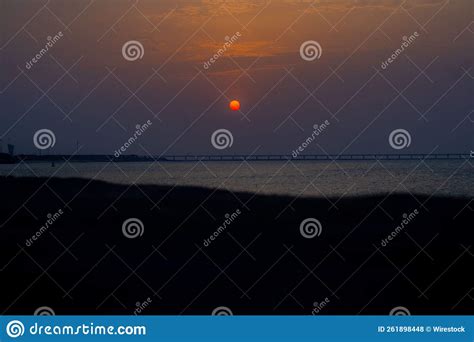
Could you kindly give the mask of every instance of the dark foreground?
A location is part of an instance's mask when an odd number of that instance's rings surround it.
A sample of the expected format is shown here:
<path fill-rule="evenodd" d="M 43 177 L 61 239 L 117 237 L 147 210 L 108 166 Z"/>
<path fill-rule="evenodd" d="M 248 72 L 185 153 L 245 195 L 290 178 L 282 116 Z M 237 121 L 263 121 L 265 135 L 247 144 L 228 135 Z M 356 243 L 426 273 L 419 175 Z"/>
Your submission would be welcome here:
<path fill-rule="evenodd" d="M 0 182 L 0 280 L 2 284 L 0 314 L 31 314 L 39 307 L 48 306 L 58 314 L 209 314 L 217 307 L 227 307 L 235 314 L 387 314 L 395 307 L 404 307 L 414 314 L 473 314 L 474 286 L 472 274 L 474 262 L 472 251 L 474 213 L 472 199 L 418 196 L 408 194 L 336 199 L 303 199 L 263 196 L 195 188 L 176 188 L 153 186 L 129 187 L 79 179 L 42 179 L 1 177 Z M 122 223 L 129 218 L 139 218 L 144 224 L 143 235 L 128 239 L 122 232 Z M 317 218 L 322 224 L 321 235 L 306 239 L 300 232 L 300 223 L 307 218 Z M 415 209 L 419 212 L 386 243 L 381 243 L 403 222 L 403 215 L 413 213 Z M 217 229 L 224 223 L 226 214 L 230 214 L 240 211 L 225 229 Z M 214 240 L 203 244 L 214 232 L 218 232 Z M 53 215 L 47 228 L 48 214 Z"/>

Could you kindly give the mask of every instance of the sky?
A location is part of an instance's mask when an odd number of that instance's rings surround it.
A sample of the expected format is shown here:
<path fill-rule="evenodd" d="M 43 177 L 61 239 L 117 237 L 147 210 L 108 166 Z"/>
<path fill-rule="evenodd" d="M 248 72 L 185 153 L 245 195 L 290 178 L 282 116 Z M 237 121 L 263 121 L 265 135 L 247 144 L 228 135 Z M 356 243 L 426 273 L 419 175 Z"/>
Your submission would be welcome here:
<path fill-rule="evenodd" d="M 146 155 L 197 154 L 290 154 L 312 135 L 315 124 L 330 123 L 304 150 L 303 154 L 350 153 L 466 153 L 474 149 L 473 76 L 472 1 L 409 0 L 269 1 L 131 1 L 119 0 L 23 1 L 0 0 L 0 138 L 16 145 L 16 153 L 40 153 L 33 140 L 34 133 L 41 129 L 50 129 L 57 139 L 48 154 L 72 154 L 79 143 L 81 154 L 112 154 L 133 136 L 137 126 L 149 121 L 153 124 L 123 153 Z M 412 142 L 402 150 L 395 150 L 389 142 L 390 133 L 397 129 L 409 131 Z M 216 149 L 211 142 L 212 133 L 220 129 L 231 131 L 233 145 L 223 150 Z M 306 41 L 316 41 L 321 47 L 321 56 L 311 62 L 302 58 L 299 47 Z M 138 41 L 143 47 L 143 57 L 132 62 L 124 58 L 121 48 L 129 41 Z M 60 37 L 35 64 L 26 66 L 54 35 Z M 416 34 L 416 38 L 391 62 L 384 64 L 403 42 Z M 204 66 L 233 37 L 237 37 L 214 62 Z M 241 102 L 241 111 L 231 111 L 227 105 L 234 98 Z"/>

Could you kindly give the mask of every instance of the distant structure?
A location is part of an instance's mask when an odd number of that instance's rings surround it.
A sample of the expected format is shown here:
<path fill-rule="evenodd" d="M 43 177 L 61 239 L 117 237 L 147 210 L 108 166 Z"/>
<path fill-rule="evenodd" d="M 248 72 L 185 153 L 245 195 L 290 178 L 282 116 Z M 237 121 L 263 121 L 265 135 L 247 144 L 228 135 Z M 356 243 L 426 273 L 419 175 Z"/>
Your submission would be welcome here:
<path fill-rule="evenodd" d="M 291 155 L 173 155 L 153 156 L 123 155 L 117 158 L 113 155 L 42 155 L 25 155 L 21 154 L 14 157 L 25 162 L 32 161 L 43 161 L 48 162 L 55 161 L 62 162 L 66 161 L 71 162 L 168 162 L 194 162 L 198 161 L 211 162 L 220 162 L 251 161 L 255 162 L 270 161 L 365 161 L 375 161 L 422 160 L 464 160 L 474 158 L 468 153 L 449 153 L 445 154 L 352 154 L 330 155 L 300 155 L 295 158 Z"/>
<path fill-rule="evenodd" d="M 5 152 L 3 145 L 4 145 L 2 140 L 0 138 L 0 164 L 13 164 L 17 162 L 18 160 L 13 156 L 14 152 L 14 145 L 12 144 L 7 144 L 7 149 Z"/>
<path fill-rule="evenodd" d="M 4 150 L 4 144 L 2 139 L 0 139 L 0 153 L 4 154 L 7 153 L 12 156 L 14 155 L 14 150 L 15 146 L 12 144 L 7 143 L 7 148 L 8 149 Z"/>
<path fill-rule="evenodd" d="M 170 155 L 162 156 L 160 159 L 167 161 L 179 162 L 192 161 L 276 161 L 283 161 L 287 160 L 298 161 L 328 161 L 351 160 L 355 161 L 366 160 L 438 160 L 465 159 L 471 158 L 468 153 L 420 154 L 412 154 L 357 154 L 317 155 L 298 155 L 296 158 L 291 155 Z"/>

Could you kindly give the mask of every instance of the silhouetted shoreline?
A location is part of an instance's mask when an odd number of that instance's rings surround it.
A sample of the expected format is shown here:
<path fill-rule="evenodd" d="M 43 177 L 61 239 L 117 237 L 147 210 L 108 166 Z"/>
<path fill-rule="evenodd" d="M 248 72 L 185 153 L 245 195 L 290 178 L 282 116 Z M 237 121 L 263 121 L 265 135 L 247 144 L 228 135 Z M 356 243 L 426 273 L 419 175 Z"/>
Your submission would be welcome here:
<path fill-rule="evenodd" d="M 119 185 L 83 179 L 33 178 L 0 177 L 1 198 L 0 205 L 0 272 L 3 288 L 0 304 L 1 314 L 32 314 L 38 307 L 49 306 L 58 314 L 210 314 L 217 307 L 226 306 L 235 314 L 388 314 L 394 307 L 403 306 L 413 314 L 473 314 L 471 292 L 473 223 L 472 199 L 403 194 L 334 198 L 301 198 L 261 195 L 191 187 L 176 187 L 149 185 Z M 305 239 L 300 230 L 300 223 L 307 218 L 317 219 L 321 225 L 320 235 Z M 125 221 L 137 217 L 143 224 L 143 231 L 133 238 L 127 238 L 122 226 Z"/>

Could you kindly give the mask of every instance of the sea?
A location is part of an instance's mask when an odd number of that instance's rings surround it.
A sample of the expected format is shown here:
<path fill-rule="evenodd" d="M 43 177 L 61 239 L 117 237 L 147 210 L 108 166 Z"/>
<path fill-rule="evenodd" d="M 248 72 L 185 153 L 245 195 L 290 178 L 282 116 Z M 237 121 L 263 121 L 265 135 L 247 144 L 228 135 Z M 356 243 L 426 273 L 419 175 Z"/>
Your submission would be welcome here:
<path fill-rule="evenodd" d="M 82 178 L 99 180 L 122 184 L 154 184 L 176 186 L 195 186 L 265 194 L 271 194 L 312 197 L 335 197 L 339 198 L 344 196 L 401 193 L 474 197 L 474 164 L 472 159 L 466 160 L 435 160 L 425 161 L 417 160 L 385 161 L 283 161 L 223 162 L 219 161 L 205 162 L 169 162 L 77 163 L 60 163 L 34 162 L 11 165 L 0 165 L 0 176 Z"/>

